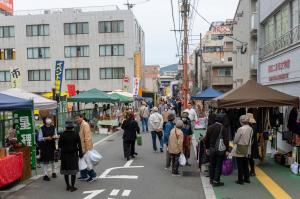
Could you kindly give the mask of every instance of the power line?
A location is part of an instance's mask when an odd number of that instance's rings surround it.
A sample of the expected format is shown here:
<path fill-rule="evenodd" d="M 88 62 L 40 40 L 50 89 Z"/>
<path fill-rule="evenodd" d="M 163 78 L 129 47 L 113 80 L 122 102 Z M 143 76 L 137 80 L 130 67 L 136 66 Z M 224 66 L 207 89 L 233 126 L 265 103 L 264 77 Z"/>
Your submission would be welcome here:
<path fill-rule="evenodd" d="M 171 4 L 172 17 L 174 30 L 176 30 L 176 27 L 174 15 L 173 2 L 173 0 L 170 0 Z M 177 38 L 177 33 L 176 32 L 178 31 L 174 31 L 175 38 L 177 50 L 177 52 L 178 56 L 180 52 L 179 51 L 178 39 Z"/>

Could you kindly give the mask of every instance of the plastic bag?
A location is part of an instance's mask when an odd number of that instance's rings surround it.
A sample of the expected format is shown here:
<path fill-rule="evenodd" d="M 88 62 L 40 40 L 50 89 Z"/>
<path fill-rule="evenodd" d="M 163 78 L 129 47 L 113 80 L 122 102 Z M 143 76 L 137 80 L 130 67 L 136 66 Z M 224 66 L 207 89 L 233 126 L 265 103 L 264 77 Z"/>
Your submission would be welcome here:
<path fill-rule="evenodd" d="M 179 157 L 179 163 L 181 166 L 185 166 L 186 164 L 186 160 L 185 155 L 181 153 Z"/>
<path fill-rule="evenodd" d="M 87 154 L 88 157 L 87 157 L 89 160 L 93 165 L 97 165 L 103 157 L 101 154 L 100 154 L 95 150 L 90 150 L 92 151 L 88 151 Z"/>
<path fill-rule="evenodd" d="M 138 146 L 142 146 L 142 139 L 141 135 L 138 135 L 136 139 L 137 143 Z"/>
<path fill-rule="evenodd" d="M 222 164 L 222 175 L 224 176 L 228 176 L 232 174 L 233 170 L 233 165 L 232 160 L 226 159 L 228 160 L 224 160 Z"/>
<path fill-rule="evenodd" d="M 296 175 L 300 175 L 299 174 L 300 167 L 298 163 L 294 162 L 295 163 L 291 164 L 290 168 L 292 173 Z"/>
<path fill-rule="evenodd" d="M 78 162 L 79 166 L 79 170 L 84 170 L 88 167 L 87 166 L 86 162 L 84 158 L 79 158 L 79 164 Z"/>

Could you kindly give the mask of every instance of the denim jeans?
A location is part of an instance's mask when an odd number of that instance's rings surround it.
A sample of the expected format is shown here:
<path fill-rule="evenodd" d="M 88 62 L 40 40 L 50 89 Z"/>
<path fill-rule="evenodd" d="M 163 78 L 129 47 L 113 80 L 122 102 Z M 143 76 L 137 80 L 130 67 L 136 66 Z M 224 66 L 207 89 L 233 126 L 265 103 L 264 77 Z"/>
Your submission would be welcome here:
<path fill-rule="evenodd" d="M 153 149 L 155 151 L 157 151 L 156 137 L 158 137 L 160 143 L 160 148 L 163 149 L 163 137 L 161 132 L 161 136 L 158 136 L 157 133 L 158 132 L 152 131 L 151 133 L 152 137 Z"/>
<path fill-rule="evenodd" d="M 148 132 L 148 118 L 142 118 L 144 117 L 141 118 L 142 128 L 143 132 Z"/>
<path fill-rule="evenodd" d="M 80 173 L 81 177 L 83 178 L 92 177 L 90 178 L 95 178 L 97 176 L 96 172 L 92 169 L 93 170 L 83 169 L 85 170 L 81 170 Z"/>

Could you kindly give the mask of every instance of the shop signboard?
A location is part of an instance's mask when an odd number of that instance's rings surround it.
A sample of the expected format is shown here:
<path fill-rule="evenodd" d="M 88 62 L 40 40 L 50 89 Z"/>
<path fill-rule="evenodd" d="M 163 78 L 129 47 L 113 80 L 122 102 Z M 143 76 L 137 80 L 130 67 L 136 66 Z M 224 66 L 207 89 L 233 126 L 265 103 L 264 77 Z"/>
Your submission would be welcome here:
<path fill-rule="evenodd" d="M 135 96 L 139 95 L 139 78 L 135 77 L 133 79 L 133 95 Z"/>
<path fill-rule="evenodd" d="M 33 114 L 31 110 L 19 110 L 14 112 L 13 113 L 14 123 L 16 124 L 16 128 L 17 140 L 18 143 L 24 146 L 29 146 L 31 150 L 31 165 L 32 169 L 35 169 L 36 165 L 36 156 L 35 137 L 33 119 Z"/>
<path fill-rule="evenodd" d="M 4 10 L 3 11 L 12 15 L 13 13 L 13 0 L 0 0 L 0 10 Z"/>
<path fill-rule="evenodd" d="M 62 85 L 63 75 L 64 65 L 64 61 L 56 61 L 55 74 L 55 91 L 57 96 L 60 96 L 61 92 Z"/>
<path fill-rule="evenodd" d="M 291 82 L 295 82 L 300 80 L 300 72 L 299 68 L 300 60 L 299 52 L 300 54 L 300 49 L 296 49 L 296 50 L 288 52 L 268 60 L 261 63 L 259 69 L 259 80 L 261 84 L 266 85 L 279 84 Z"/>
<path fill-rule="evenodd" d="M 12 68 L 10 69 L 11 81 L 11 87 L 14 88 L 20 88 L 21 86 L 21 81 L 22 83 L 21 78 L 22 78 L 20 68 Z"/>

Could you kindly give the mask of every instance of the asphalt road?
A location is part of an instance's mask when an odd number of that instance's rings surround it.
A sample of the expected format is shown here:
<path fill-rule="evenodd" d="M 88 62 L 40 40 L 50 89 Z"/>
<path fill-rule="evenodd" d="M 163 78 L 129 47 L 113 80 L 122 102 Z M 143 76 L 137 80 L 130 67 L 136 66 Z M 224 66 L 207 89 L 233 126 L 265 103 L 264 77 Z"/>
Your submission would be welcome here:
<path fill-rule="evenodd" d="M 120 132 L 95 147 L 104 157 L 95 169 L 99 177 L 97 181 L 91 183 L 83 182 L 76 182 L 77 191 L 72 193 L 65 191 L 65 184 L 61 174 L 57 179 L 53 179 L 49 182 L 45 182 L 41 178 L 28 186 L 24 189 L 8 197 L 10 199 L 66 199 L 70 198 L 75 199 L 160 199 L 181 199 L 185 198 L 192 199 L 205 199 L 200 177 L 194 156 L 191 159 L 192 167 L 183 167 L 181 170 L 182 176 L 176 177 L 171 175 L 170 171 L 164 169 L 165 157 L 165 153 L 153 153 L 150 134 L 143 134 L 143 146 L 137 146 L 135 150 L 139 153 L 134 161 L 126 162 L 123 156 L 122 143 L 122 138 Z M 114 167 L 122 167 L 120 168 L 110 169 Z"/>

